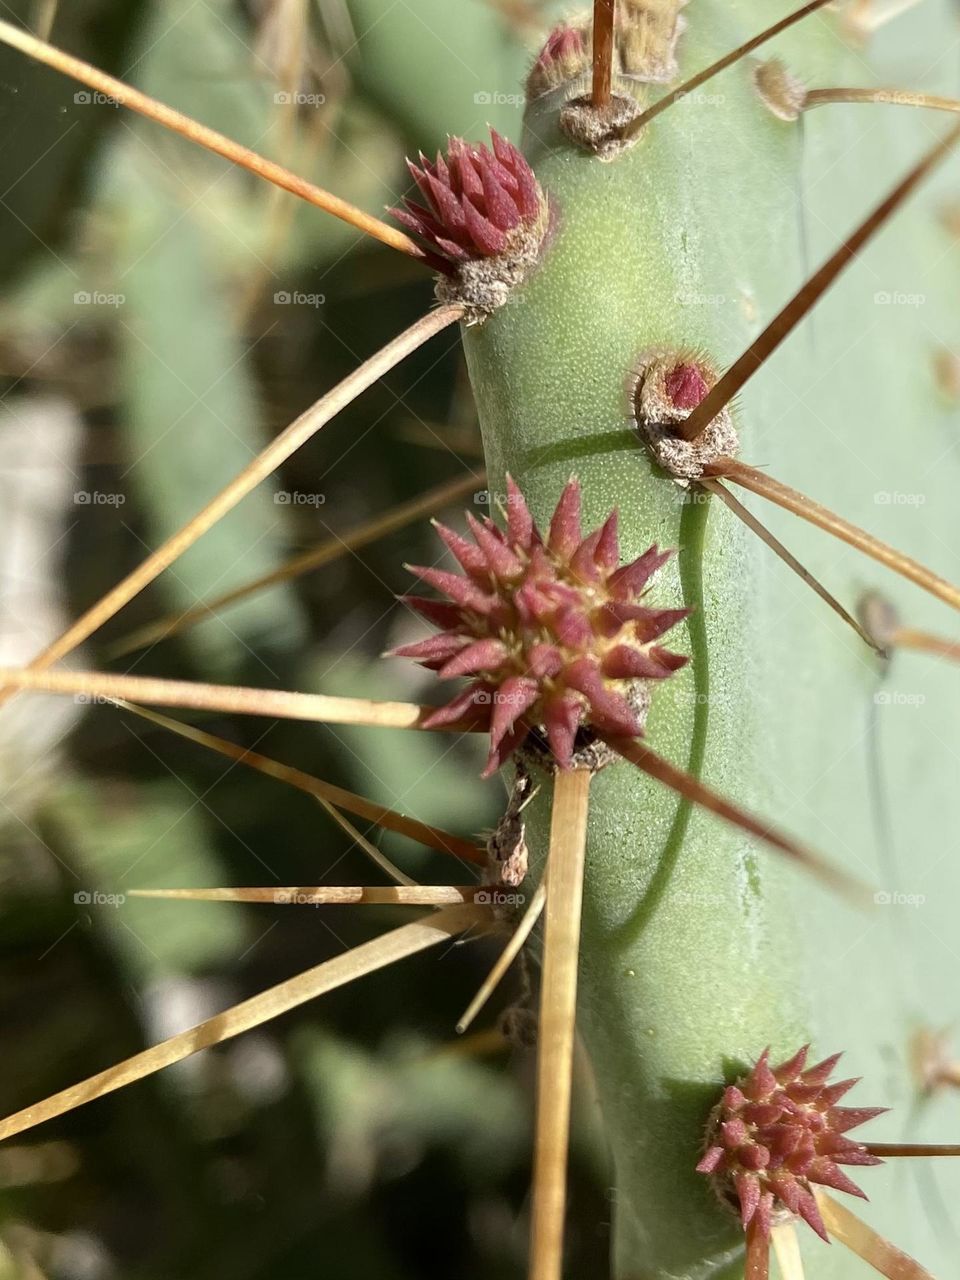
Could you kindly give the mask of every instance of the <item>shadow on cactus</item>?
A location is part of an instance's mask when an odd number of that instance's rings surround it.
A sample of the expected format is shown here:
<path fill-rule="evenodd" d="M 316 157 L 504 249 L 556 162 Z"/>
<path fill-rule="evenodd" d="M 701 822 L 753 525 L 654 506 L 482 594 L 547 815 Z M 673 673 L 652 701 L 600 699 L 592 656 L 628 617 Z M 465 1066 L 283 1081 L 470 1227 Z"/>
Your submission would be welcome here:
<path fill-rule="evenodd" d="M 0 1137 L 15 1135 L 392 962 L 465 934 L 506 933 L 504 953 L 462 1022 L 465 1027 L 544 919 L 537 1033 L 537 1097 L 529 1260 L 530 1280 L 560 1280 L 576 1032 L 583 1038 L 615 1171 L 615 1280 L 765 1279 L 772 1249 L 784 1280 L 861 1275 L 849 1252 L 819 1248 L 833 1238 L 888 1278 L 944 1276 L 951 1246 L 923 1221 L 929 1198 L 882 1168 L 868 1183 L 897 1246 L 823 1190 L 865 1196 L 840 1166 L 935 1160 L 944 1203 L 956 1202 L 954 1147 L 956 1067 L 932 1030 L 955 1020 L 956 961 L 949 942 L 956 858 L 937 854 L 925 871 L 947 914 L 932 914 L 921 938 L 881 917 L 905 895 L 876 846 L 897 844 L 862 776 L 877 708 L 894 705 L 888 683 L 904 663 L 939 705 L 957 693 L 937 661 L 959 655 L 941 607 L 960 608 L 960 590 L 925 561 L 958 562 L 946 522 L 954 507 L 957 420 L 901 361 L 917 336 L 876 284 L 890 268 L 877 237 L 960 141 L 960 124 L 925 145 L 921 111 L 960 109 L 941 94 L 844 85 L 864 73 L 864 43 L 904 6 L 814 0 L 758 32 L 754 5 L 675 0 L 602 0 L 547 34 L 530 72 L 521 145 L 491 130 L 491 145 L 452 138 L 445 153 L 409 165 L 417 192 L 391 211 L 402 232 L 4 22 L 0 39 L 297 194 L 437 273 L 437 306 L 306 411 L 195 517 L 24 669 L 1 672 L 6 698 L 23 689 L 96 695 L 321 799 L 398 885 L 159 891 L 154 896 L 381 902 L 436 909 L 5 1120 Z M 410 571 L 444 597 L 403 596 L 399 605 L 435 629 L 391 651 L 464 686 L 442 707 L 61 669 L 57 665 L 359 394 L 426 341 L 458 322 L 484 441 L 491 516 L 467 519 L 472 541 L 438 522 L 437 534 L 461 571 L 420 565 Z M 136 703 L 428 732 L 490 734 L 485 777 L 500 773 L 510 794 L 502 823 L 485 843 L 399 814 Z M 885 193 L 851 233 L 822 174 L 856 163 L 850 117 L 810 109 L 869 104 L 900 108 L 881 156 Z M 468 884 L 421 885 L 363 840 L 345 810 L 481 868 Z M 949 778 L 910 757 L 911 724 L 899 723 L 893 764 L 910 780 L 898 820 L 907 829 L 949 804 Z M 880 1106 L 839 1106 L 853 1080 L 831 1081 L 838 1054 L 808 1068 L 806 1042 L 834 1044 L 840 1035 Z M 931 491 L 929 522 L 884 521 L 884 540 L 860 526 L 924 484 Z M 881 1116 L 934 1130 L 935 1141 L 863 1142 L 846 1133 Z M 860 339 L 866 280 L 891 326 L 889 359 Z M 914 225 L 896 258 L 922 279 L 941 262 Z M 876 975 L 909 948 L 919 975 L 906 1002 Z M 770 528 L 732 494 L 731 484 L 770 502 Z M 935 718 L 930 736 L 956 750 L 956 714 Z M 359 543 L 425 514 L 420 508 L 355 534 Z M 803 270 L 809 239 L 828 251 L 812 275 Z M 893 187 L 886 172 L 899 152 L 912 158 Z M 928 28 L 945 39 L 951 15 L 942 5 Z M 776 38 L 778 56 L 759 63 L 751 55 Z"/>

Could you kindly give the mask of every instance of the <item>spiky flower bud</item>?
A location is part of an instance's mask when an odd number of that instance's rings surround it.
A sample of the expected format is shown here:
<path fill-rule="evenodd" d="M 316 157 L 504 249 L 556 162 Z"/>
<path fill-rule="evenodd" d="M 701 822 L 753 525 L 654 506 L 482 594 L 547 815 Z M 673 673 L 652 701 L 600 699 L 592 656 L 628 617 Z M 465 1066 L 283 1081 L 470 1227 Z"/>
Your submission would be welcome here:
<path fill-rule="evenodd" d="M 779 1216 L 800 1215 L 824 1240 L 829 1239 L 810 1185 L 818 1184 L 863 1198 L 865 1194 L 838 1166 L 843 1165 L 865 1166 L 883 1163 L 863 1145 L 844 1136 L 848 1131 L 885 1112 L 885 1108 L 843 1108 L 836 1104 L 858 1080 L 828 1081 L 841 1054 L 805 1069 L 809 1046 L 775 1068 L 770 1066 L 768 1049 L 748 1074 L 725 1090 L 708 1123 L 706 1152 L 696 1168 L 709 1176 L 722 1199 L 739 1209 L 741 1223 L 760 1248 L 768 1241 L 771 1227 Z"/>
<path fill-rule="evenodd" d="M 418 164 L 407 163 L 424 203 L 404 198 L 404 207 L 390 210 L 393 216 L 426 244 L 428 260 L 441 272 L 437 295 L 444 301 L 459 301 L 468 307 L 468 321 L 477 322 L 506 301 L 510 291 L 524 279 L 538 258 L 548 221 L 546 200 L 529 164 L 516 147 L 491 129 L 492 150 L 484 144 L 471 145 L 459 138 L 450 138 L 446 156 L 439 153 L 432 163 L 421 152 Z"/>
<path fill-rule="evenodd" d="M 426 727 L 441 727 L 485 707 L 489 712 L 490 751 L 484 777 L 494 772 L 533 730 L 542 730 L 557 766 L 570 767 L 579 728 L 632 738 L 643 732 L 645 681 L 664 679 L 687 661 L 656 642 L 689 612 L 685 609 L 662 609 L 640 603 L 650 579 L 670 556 L 654 546 L 629 565 L 620 566 L 616 511 L 593 534 L 581 536 L 579 483 L 572 477 L 563 492 L 544 540 L 517 485 L 507 477 L 506 531 L 489 519 L 467 517 L 474 543 L 437 523 L 438 534 L 464 570 L 463 575 L 432 568 L 409 567 L 416 576 L 448 597 L 448 603 L 409 595 L 402 599 L 441 629 L 438 634 L 392 651 L 397 655 L 413 658 L 445 679 L 468 676 L 472 684 L 424 722 Z"/>

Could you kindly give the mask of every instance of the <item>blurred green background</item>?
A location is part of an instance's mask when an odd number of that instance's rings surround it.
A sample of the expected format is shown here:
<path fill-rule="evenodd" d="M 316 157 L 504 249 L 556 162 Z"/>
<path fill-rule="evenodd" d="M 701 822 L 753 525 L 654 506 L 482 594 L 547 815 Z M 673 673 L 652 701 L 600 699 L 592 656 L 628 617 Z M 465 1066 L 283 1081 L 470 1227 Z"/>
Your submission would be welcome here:
<path fill-rule="evenodd" d="M 0 665 L 24 664 L 242 467 L 288 421 L 432 303 L 421 268 L 4 47 L 0 52 Z M 452 1027 L 492 960 L 492 944 L 478 943 L 412 960 L 0 1147 L 0 1277 L 290 1277 L 506 1277 L 522 1275 L 529 1162 L 530 1060 L 492 1033 L 517 988 L 508 984 L 478 1025 L 479 1039 L 456 1045 Z M 0 1110 L 7 1115 L 243 998 L 412 917 L 399 910 L 89 900 L 139 887 L 383 882 L 313 800 L 106 705 L 22 696 L 0 715 Z M 376 213 L 410 187 L 403 155 L 441 146 L 447 131 L 480 137 L 487 122 L 518 136 L 520 81 L 547 7 L 510 0 L 75 0 L 62 4 L 3 5 L 3 17 L 53 32 L 51 39 Z M 480 473 L 478 438 L 456 334 L 447 331 L 371 390 L 87 644 L 75 660 L 80 667 L 378 697 L 437 697 L 414 665 L 377 657 L 414 626 L 392 597 L 409 584 L 401 563 L 437 559 L 427 520 L 237 605 L 183 634 L 118 659 L 116 645 L 138 625 L 220 594 L 444 481 Z M 500 784 L 476 781 L 479 744 L 284 722 L 204 717 L 210 731 L 465 835 L 492 824 L 503 801 Z M 602 1270 L 609 1212 L 596 1150 L 582 1134 L 572 1173 L 571 1274 Z M 463 881 L 462 867 L 363 826 L 411 875 L 430 883 Z"/>

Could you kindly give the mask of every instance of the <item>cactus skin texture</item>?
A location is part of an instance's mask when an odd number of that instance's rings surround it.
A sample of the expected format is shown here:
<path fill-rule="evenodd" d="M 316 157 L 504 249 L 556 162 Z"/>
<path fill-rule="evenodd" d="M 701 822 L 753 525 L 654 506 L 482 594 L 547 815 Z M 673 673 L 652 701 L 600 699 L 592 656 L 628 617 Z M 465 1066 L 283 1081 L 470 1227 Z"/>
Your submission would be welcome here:
<path fill-rule="evenodd" d="M 870 1125 L 866 1139 L 951 1140 L 960 1109 L 947 1093 L 918 1105 L 908 1046 L 917 1025 L 943 1026 L 957 1017 L 956 949 L 958 796 L 947 781 L 960 744 L 955 669 L 909 656 L 883 667 L 727 510 L 684 492 L 654 468 L 628 425 L 628 375 L 650 347 L 703 352 L 716 368 L 727 366 L 943 127 L 941 119 L 882 107 L 829 107 L 796 124 L 778 120 L 759 102 L 745 61 L 664 112 L 631 150 L 605 163 L 580 152 L 557 130 L 557 96 L 547 94 L 528 109 L 523 148 L 554 211 L 544 260 L 508 304 L 463 334 L 494 492 L 513 474 L 539 522 L 547 521 L 571 472 L 582 482 L 585 528 L 619 507 L 622 556 L 632 559 L 653 543 L 679 549 L 655 584 L 659 606 L 694 610 L 670 635 L 692 662 L 656 689 L 646 732 L 651 746 L 718 789 L 805 837 L 891 898 L 866 917 L 621 763 L 606 768 L 593 782 L 586 872 L 579 1024 L 592 1060 L 615 1170 L 615 1280 L 694 1280 L 743 1276 L 743 1232 L 695 1171 L 711 1106 L 769 1045 L 775 1061 L 809 1039 L 825 1052 L 840 1048 L 869 1100 L 895 1109 Z M 863 255 L 741 396 L 736 414 L 743 454 L 953 578 L 960 570 L 954 496 L 960 477 L 957 413 L 939 400 L 931 364 L 935 344 L 958 341 L 960 253 L 936 222 L 938 203 L 958 176 L 955 157 Z M 941 50 L 956 34 L 951 6 L 934 0 L 893 23 L 866 53 L 845 43 L 836 14 L 820 13 L 768 47 L 811 85 L 893 83 L 950 94 L 953 69 L 939 63 L 937 83 L 916 83 L 923 64 L 904 50 Z M 863 1216 L 940 1276 L 954 1274 L 958 1240 L 945 1207 L 960 1202 L 958 1172 L 944 1161 L 865 1170 Z M 950 613 L 814 530 L 751 502 L 762 519 L 849 605 L 868 585 L 882 588 L 914 624 L 949 631 Z M 750 0 L 696 0 L 677 51 L 682 77 L 707 64 L 794 6 Z M 824 1280 L 873 1274 L 847 1251 L 803 1233 L 808 1273 Z M 545 855 L 550 805 L 548 784 L 527 811 L 533 861 Z"/>

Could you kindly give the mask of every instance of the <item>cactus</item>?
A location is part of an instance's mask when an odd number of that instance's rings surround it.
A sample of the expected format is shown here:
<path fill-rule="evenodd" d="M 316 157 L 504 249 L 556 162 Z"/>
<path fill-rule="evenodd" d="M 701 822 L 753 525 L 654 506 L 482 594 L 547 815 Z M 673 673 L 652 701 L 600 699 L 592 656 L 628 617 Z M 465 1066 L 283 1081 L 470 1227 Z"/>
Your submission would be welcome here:
<path fill-rule="evenodd" d="M 765 1276 L 772 1235 L 788 1280 L 795 1215 L 812 1225 L 799 1247 L 812 1275 L 854 1279 L 864 1267 L 829 1236 L 852 1245 L 889 1276 L 949 1275 L 956 1238 L 934 1224 L 938 1205 L 955 1201 L 960 1173 L 949 1161 L 895 1163 L 957 1130 L 955 1097 L 918 1047 L 956 1016 L 953 906 L 960 883 L 950 839 L 957 810 L 947 780 L 958 733 L 949 613 L 960 568 L 948 521 L 956 481 L 955 408 L 943 394 L 942 351 L 954 342 L 956 251 L 937 222 L 935 182 L 906 204 L 958 134 L 936 134 L 939 82 L 879 93 L 875 84 L 899 78 L 895 24 L 863 47 L 875 5 L 815 5 L 751 58 L 742 45 L 783 14 L 781 5 L 712 0 L 599 3 L 549 32 L 532 66 L 520 149 L 493 131 L 489 144 L 452 139 L 445 154 L 410 165 L 417 191 L 393 212 L 404 233 L 315 190 L 299 193 L 437 271 L 440 308 L 297 422 L 230 496 L 231 504 L 383 369 L 448 324 L 459 321 L 483 437 L 493 520 L 471 522 L 474 543 L 441 526 L 439 533 L 464 573 L 419 567 L 417 576 L 449 598 L 407 598 L 439 631 L 395 652 L 469 684 L 431 716 L 395 703 L 363 709 L 308 695 L 247 699 L 248 691 L 164 687 L 162 681 L 45 672 L 97 619 L 4 683 L 181 705 L 241 708 L 406 727 L 490 729 L 489 765 L 525 803 L 507 814 L 525 857 L 512 866 L 494 849 L 494 884 L 547 883 L 531 900 L 546 913 L 533 1278 L 558 1276 L 567 1091 L 579 931 L 579 1027 L 590 1059 L 615 1169 L 614 1280 L 698 1280 Z M 455 888 L 440 915 L 395 933 L 389 960 L 448 938 L 480 910 Z M 949 5 L 934 2 L 907 16 L 917 47 L 939 48 L 954 27 Z M 854 1107 L 840 1107 L 833 1058 L 807 1068 L 808 1041 L 864 1078 Z M 905 1254 L 868 1235 L 819 1188 L 870 1196 L 861 1213 Z M 781 480 L 900 547 L 913 559 L 841 525 L 786 491 Z M 781 502 L 745 513 L 730 493 L 732 482 Z M 290 994 L 297 1002 L 353 975 L 345 965 Z M 726 68 L 682 94 L 671 91 L 736 49 Z M 121 601 L 178 553 L 176 544 L 156 554 Z M 185 1042 L 143 1059 L 138 1075 L 183 1055 Z M 233 1035 L 266 1014 L 258 1005 L 220 1029 Z M 441 848 L 455 838 L 417 825 L 417 836 Z M 868 882 L 869 904 L 841 891 Z M 191 537 L 223 513 L 215 502 Z M 838 1164 L 865 1166 L 854 1184 Z"/>
<path fill-rule="evenodd" d="M 519 298 L 464 334 L 494 487 L 510 471 L 540 517 L 549 513 L 569 472 L 576 470 L 593 520 L 617 507 L 626 555 L 639 554 L 651 539 L 681 549 L 658 583 L 662 602 L 693 610 L 686 624 L 692 663 L 654 695 L 647 739 L 717 789 L 776 814 L 802 777 L 834 808 L 843 793 L 843 825 L 818 817 L 815 804 L 791 827 L 838 835 L 829 842 L 847 863 L 885 883 L 891 872 L 871 859 L 870 799 L 858 778 L 859 820 L 850 779 L 816 777 L 833 736 L 858 738 L 882 672 L 865 649 L 856 658 L 841 623 L 825 624 L 815 640 L 781 621 L 798 588 L 738 521 L 669 481 L 637 444 L 628 422 L 629 378 L 650 349 L 705 353 L 714 366 L 730 365 L 804 270 L 796 194 L 842 145 L 843 120 L 819 118 L 803 138 L 770 114 L 743 66 L 712 82 L 715 103 L 689 99 L 670 108 L 632 148 L 608 162 L 587 159 L 558 129 L 558 100 L 572 91 L 566 82 L 528 107 L 527 153 L 554 209 L 554 236 Z M 825 1044 L 864 1007 L 866 992 L 807 958 L 822 935 L 807 924 L 837 910 L 816 887 L 757 858 L 739 838 L 621 765 L 597 776 L 592 791 L 584 914 L 581 1023 L 595 1066 L 618 1169 L 617 1275 L 699 1275 L 731 1245 L 733 1233 L 692 1174 L 703 1114 L 717 1079 L 732 1061 L 748 1064 L 768 1042 L 785 1054 L 812 1032 Z M 843 372 L 858 388 L 850 398 L 829 389 L 809 409 L 810 349 L 799 336 L 776 357 L 775 376 L 750 385 L 736 412 L 744 447 L 848 513 L 858 501 L 862 523 L 876 527 L 877 508 L 834 451 L 839 439 L 856 440 L 891 487 L 910 465 L 896 444 L 887 459 L 863 416 L 883 378 L 872 351 L 847 352 L 841 324 L 817 338 L 825 350 L 844 348 Z M 873 1010 L 848 1047 L 859 1073 L 879 1075 L 880 1055 L 896 1053 L 905 1098 L 910 1096 L 911 1018 Z M 690 73 L 754 33 L 756 7 L 738 16 L 700 4 L 680 44 L 681 63 Z M 812 22 L 777 46 L 805 79 L 846 84 L 853 54 L 824 22 Z M 835 550 L 793 524 L 771 523 L 849 601 L 861 590 L 865 571 L 851 556 L 838 572 Z M 889 367 L 890 380 L 915 387 L 917 432 L 943 431 L 928 370 L 919 359 L 913 371 Z M 527 813 L 528 842 L 543 854 L 548 834 L 548 804 L 539 797 Z M 750 175 L 751 217 L 720 214 L 724 195 Z M 880 1210 L 885 1226 L 897 1215 L 901 1241 L 911 1239 L 901 1187 Z M 825 308 L 872 300 L 861 283 L 841 283 Z M 926 227 L 901 229 L 896 251 L 903 272 L 904 242 L 936 237 L 929 211 Z M 822 743 L 805 761 L 786 720 Z M 910 548 L 944 563 L 914 528 Z M 831 916 L 830 930 L 846 938 L 857 924 Z M 888 964 L 892 937 L 884 928 L 875 939 Z"/>

